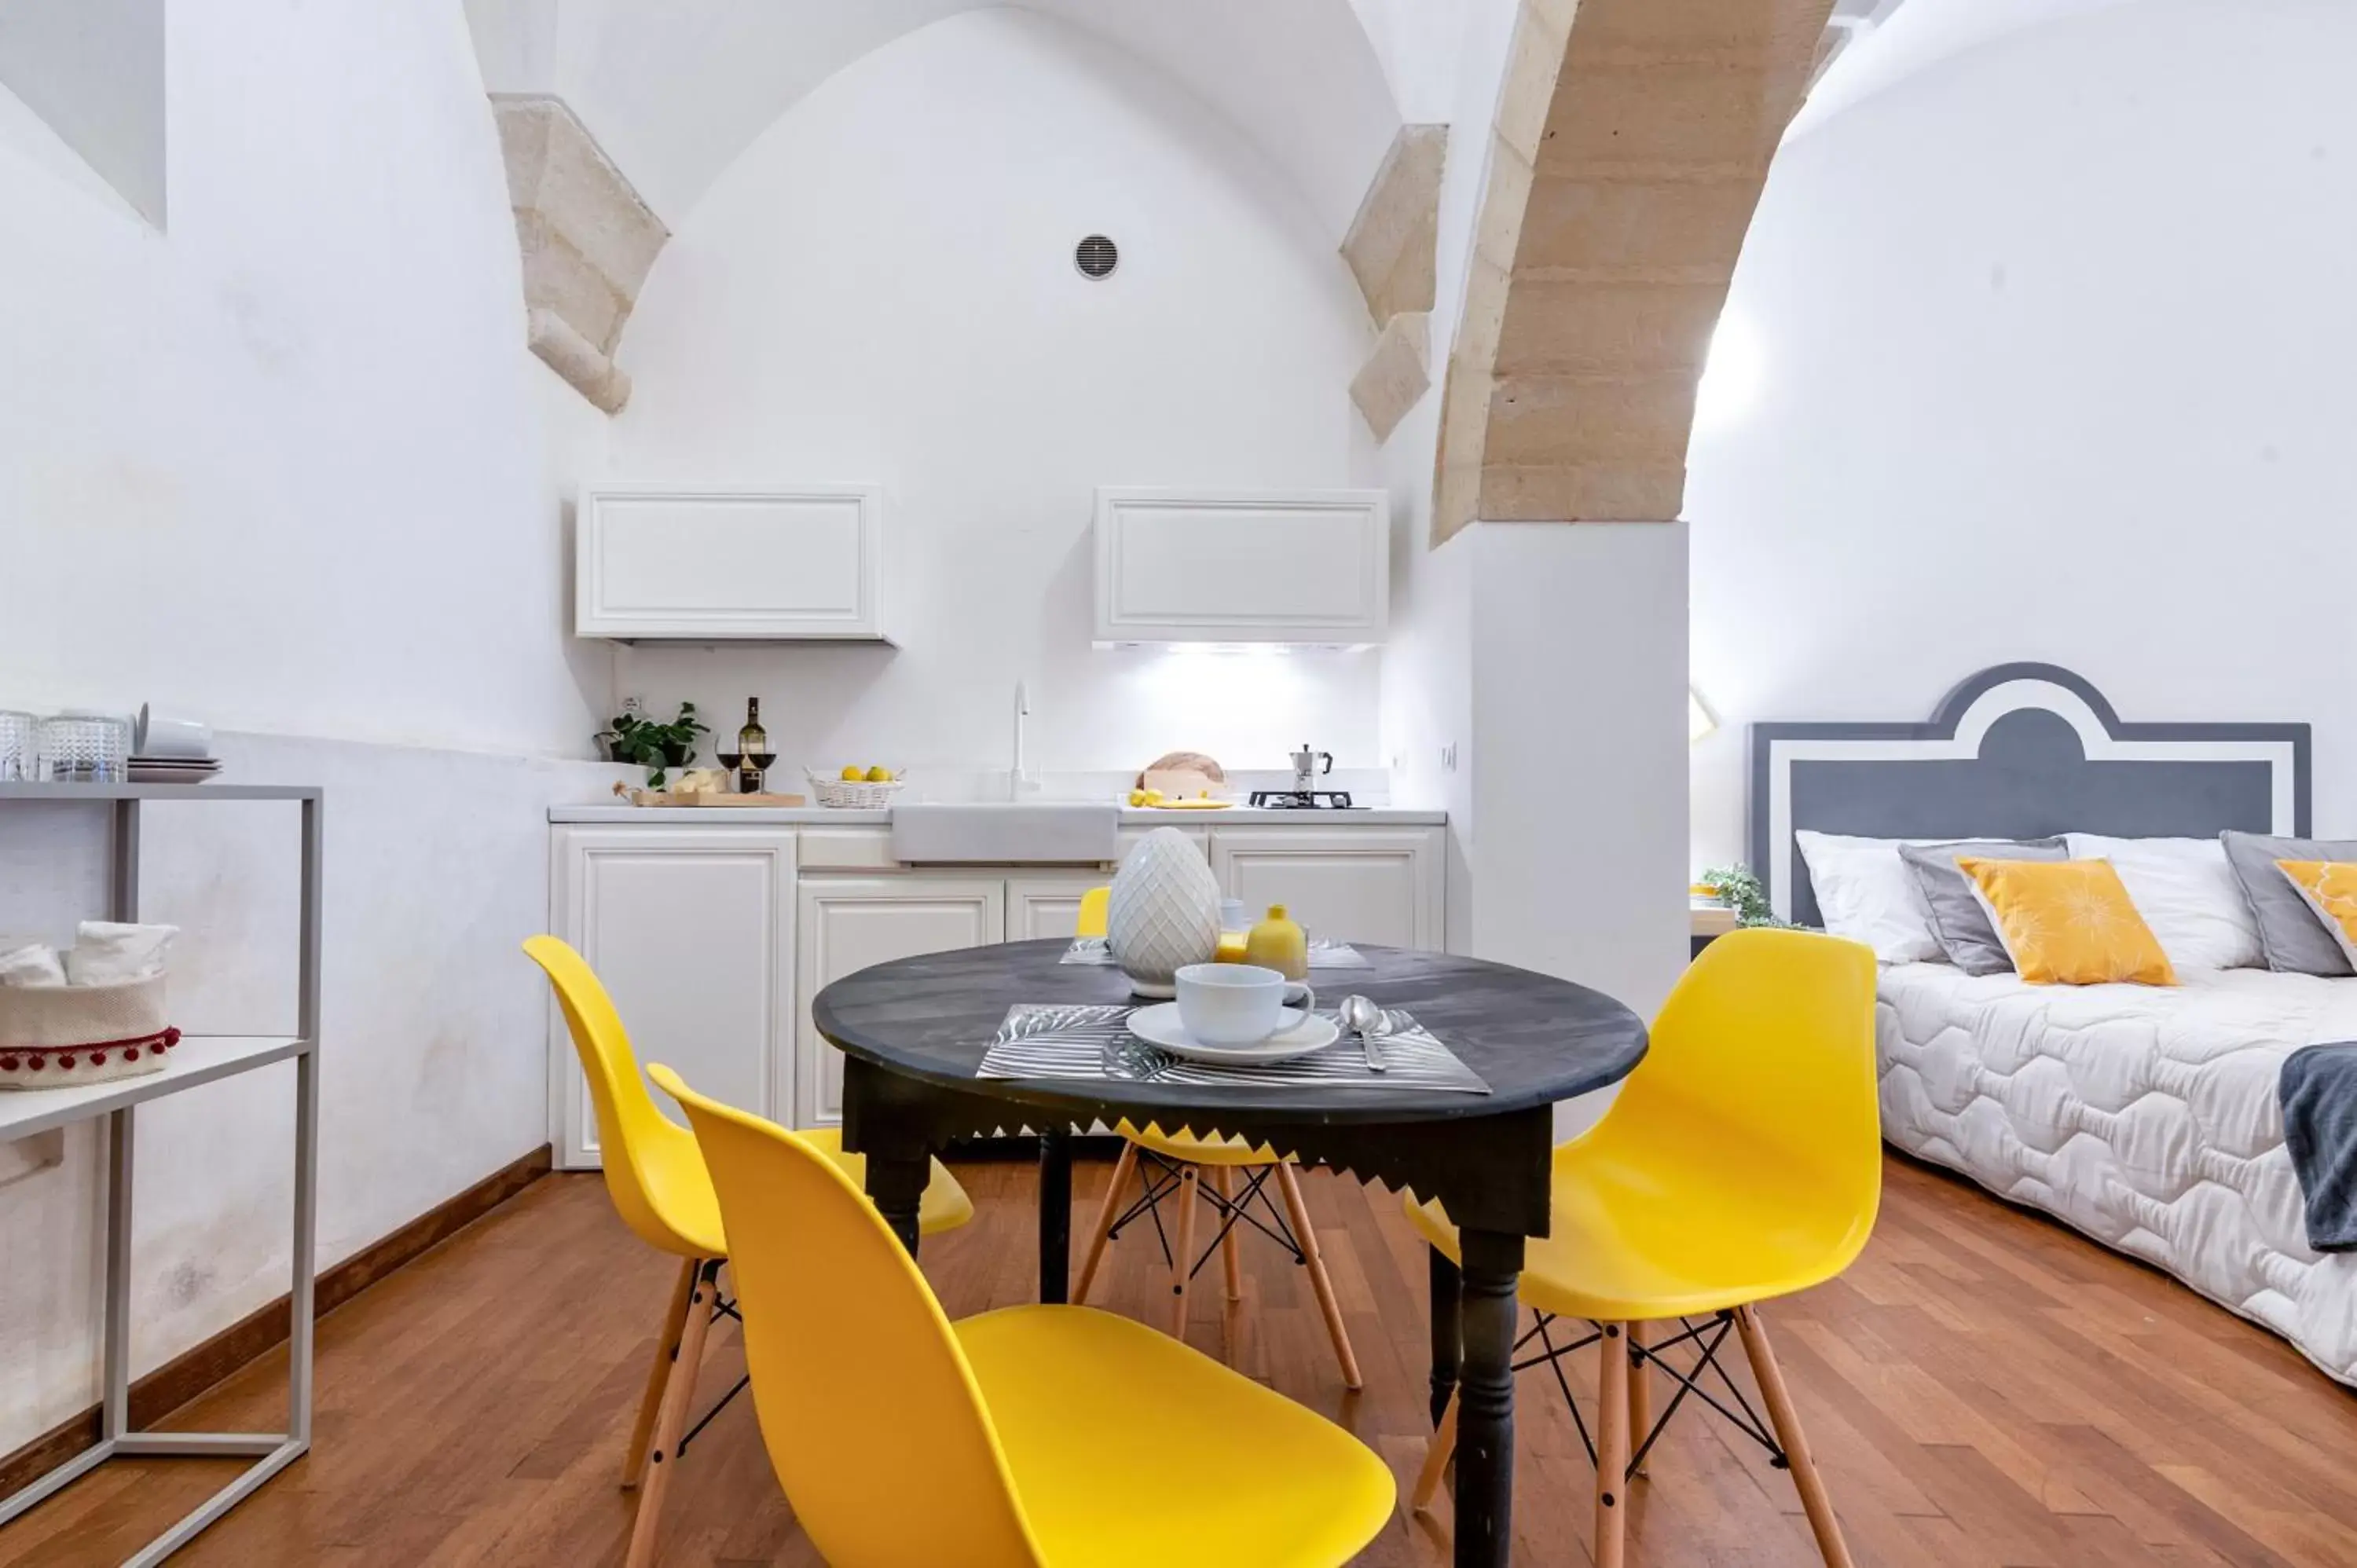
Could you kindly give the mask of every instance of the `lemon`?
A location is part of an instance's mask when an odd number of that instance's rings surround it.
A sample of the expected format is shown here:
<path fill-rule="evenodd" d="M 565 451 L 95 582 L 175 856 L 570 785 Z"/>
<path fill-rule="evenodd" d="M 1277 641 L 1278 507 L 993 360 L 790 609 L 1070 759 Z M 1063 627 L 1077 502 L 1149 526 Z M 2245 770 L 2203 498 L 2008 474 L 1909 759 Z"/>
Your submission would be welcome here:
<path fill-rule="evenodd" d="M 839 776 L 842 781 L 850 782 L 862 781 L 866 776 L 864 770 L 856 765 L 847 765 L 842 768 Z"/>
<path fill-rule="evenodd" d="M 1150 789 L 1145 791 L 1145 803 L 1148 805 L 1160 805 L 1166 800 L 1162 790 Z"/>
<path fill-rule="evenodd" d="M 1127 804 L 1132 807 L 1143 807 L 1146 803 L 1146 791 L 1142 789 L 1134 788 L 1127 793 Z"/>
<path fill-rule="evenodd" d="M 893 780 L 893 773 L 888 768 L 878 765 L 870 768 L 866 770 L 866 781 L 874 783 L 888 782 Z"/>

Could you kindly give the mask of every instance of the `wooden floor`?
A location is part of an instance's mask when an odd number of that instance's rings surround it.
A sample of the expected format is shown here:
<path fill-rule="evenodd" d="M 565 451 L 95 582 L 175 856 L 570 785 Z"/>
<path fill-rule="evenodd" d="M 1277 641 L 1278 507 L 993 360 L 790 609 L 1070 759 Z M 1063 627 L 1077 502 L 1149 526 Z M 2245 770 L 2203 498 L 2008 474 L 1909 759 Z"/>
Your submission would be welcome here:
<path fill-rule="evenodd" d="M 1867 1255 L 1841 1281 L 1772 1308 L 1767 1318 L 1860 1563 L 1998 1565 L 2357 1563 L 2357 1401 L 2274 1339 L 2152 1273 L 1934 1172 L 1894 1160 L 1881 1223 Z M 613 1478 L 673 1270 L 624 1232 L 595 1176 L 554 1176 L 330 1316 L 321 1329 L 316 1450 L 175 1560 L 190 1564 L 619 1563 L 630 1508 Z M 1306 1182 L 1367 1380 L 1361 1395 L 1343 1393 L 1302 1273 L 1266 1242 L 1247 1245 L 1246 1304 L 1232 1326 L 1236 1364 L 1361 1433 L 1408 1483 L 1424 1451 L 1425 1264 L 1392 1197 L 1320 1175 Z M 1798 1565 L 1815 1561 L 1790 1484 L 1747 1444 L 1688 1406 L 1631 1495 L 1633 1563 Z M 671 1498 L 665 1563 L 816 1563 L 765 1463 L 748 1402 L 739 1400 L 690 1449 Z M 212 1461 L 118 1462 L 0 1533 L 0 1563 L 113 1564 L 177 1516 L 229 1470 Z M 962 1167 L 983 1217 L 925 1245 L 925 1265 L 953 1316 L 1031 1297 L 1033 1174 L 1018 1163 Z M 1521 1382 L 1516 1562 L 1585 1563 L 1589 1470 L 1551 1379 L 1533 1370 Z M 278 1419 L 280 1368 L 264 1363 L 179 1414 L 176 1426 L 263 1425 Z M 1159 1316 L 1167 1298 L 1152 1235 L 1131 1235 L 1113 1248 L 1107 1305 Z M 1396 1520 L 1361 1561 L 1389 1565 L 1445 1563 L 1445 1507 L 1440 1522 Z M 1202 1275 L 1190 1341 L 1216 1354 L 1224 1332 L 1216 1265 Z M 732 1330 L 716 1335 L 708 1383 L 724 1389 L 741 1365 Z M 1076 1176 L 1079 1215 L 1090 1214 L 1110 1164 L 1083 1163 Z"/>

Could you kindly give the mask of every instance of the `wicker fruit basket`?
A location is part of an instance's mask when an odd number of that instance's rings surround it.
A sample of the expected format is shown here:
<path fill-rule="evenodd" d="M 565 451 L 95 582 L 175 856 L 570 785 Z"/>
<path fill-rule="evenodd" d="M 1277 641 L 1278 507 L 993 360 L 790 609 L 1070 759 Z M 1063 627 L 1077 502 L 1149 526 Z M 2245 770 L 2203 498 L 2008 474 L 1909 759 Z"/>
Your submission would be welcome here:
<path fill-rule="evenodd" d="M 165 977 L 159 976 L 98 985 L 0 986 L 0 1090 L 74 1087 L 162 1070 L 181 1033 L 167 1023 Z"/>
<path fill-rule="evenodd" d="M 891 806 L 904 781 L 898 777 L 888 781 L 853 781 L 823 775 L 813 769 L 804 769 L 819 806 L 841 809 L 884 809 Z"/>

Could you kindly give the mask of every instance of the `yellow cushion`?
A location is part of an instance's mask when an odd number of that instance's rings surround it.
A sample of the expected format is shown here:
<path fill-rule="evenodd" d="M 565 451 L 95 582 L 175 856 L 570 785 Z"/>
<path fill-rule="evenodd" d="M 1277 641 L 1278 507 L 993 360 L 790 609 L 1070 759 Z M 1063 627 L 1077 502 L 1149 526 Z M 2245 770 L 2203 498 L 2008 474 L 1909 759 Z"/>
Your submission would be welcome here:
<path fill-rule="evenodd" d="M 2357 966 L 2357 863 L 2279 860 L 2276 864 L 2353 964 Z"/>
<path fill-rule="evenodd" d="M 2043 863 L 1960 857 L 1957 865 L 1976 886 L 2022 978 L 2032 983 L 2090 984 L 2124 982 L 2174 986 L 2178 982 L 2164 950 L 2137 911 L 2113 865 L 2102 859 Z"/>

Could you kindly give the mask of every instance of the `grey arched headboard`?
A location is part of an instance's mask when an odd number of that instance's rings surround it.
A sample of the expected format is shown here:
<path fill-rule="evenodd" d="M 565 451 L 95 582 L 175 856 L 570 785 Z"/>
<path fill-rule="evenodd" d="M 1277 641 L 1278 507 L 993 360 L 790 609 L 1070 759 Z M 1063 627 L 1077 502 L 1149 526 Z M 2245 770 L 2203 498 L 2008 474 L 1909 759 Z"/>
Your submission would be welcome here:
<path fill-rule="evenodd" d="M 1801 830 L 1886 838 L 2028 838 L 2074 831 L 2121 836 L 2211 836 L 2227 829 L 2304 835 L 2310 831 L 2310 727 L 2304 723 L 2124 723 L 2092 682 L 2056 665 L 2023 662 L 1984 669 L 1950 691 L 1927 723 L 1761 723 L 1749 726 L 1749 841 L 1752 861 L 1779 915 L 1816 924 L 1818 908 L 1792 834 Z"/>

